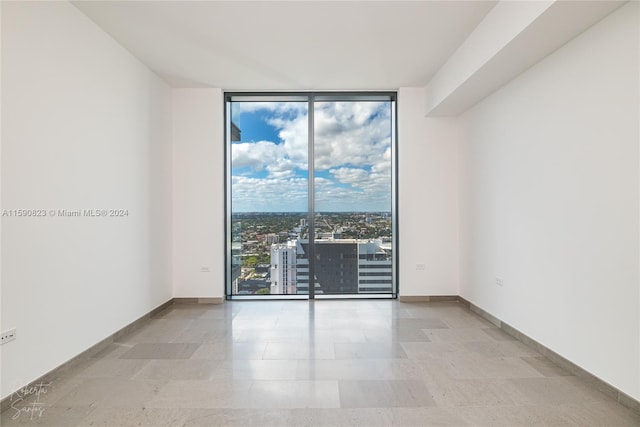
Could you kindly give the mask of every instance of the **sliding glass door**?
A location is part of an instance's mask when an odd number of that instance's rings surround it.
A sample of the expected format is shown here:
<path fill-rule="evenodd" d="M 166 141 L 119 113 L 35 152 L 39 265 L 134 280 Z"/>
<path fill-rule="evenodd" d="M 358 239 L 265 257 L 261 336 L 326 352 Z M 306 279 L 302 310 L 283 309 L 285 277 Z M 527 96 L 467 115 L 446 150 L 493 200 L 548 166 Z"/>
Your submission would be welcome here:
<path fill-rule="evenodd" d="M 317 290 L 318 298 L 322 295 L 388 295 L 393 293 L 393 237 L 392 168 L 393 102 L 383 97 L 364 97 L 342 100 L 334 100 L 330 97 L 317 97 L 314 106 L 315 259 L 315 274 L 318 285 Z"/>
<path fill-rule="evenodd" d="M 227 104 L 227 150 L 228 156 L 227 207 L 230 224 L 227 254 L 231 250 L 227 270 L 227 295 L 264 296 L 270 295 L 293 296 L 308 294 L 308 284 L 298 286 L 298 266 L 306 264 L 306 256 L 299 248 L 301 239 L 308 239 L 308 103 L 305 97 L 233 97 Z"/>
<path fill-rule="evenodd" d="M 395 93 L 353 94 L 226 94 L 227 182 L 226 190 L 227 226 L 227 297 L 232 298 L 247 298 L 395 297 L 397 290 L 395 278 Z"/>

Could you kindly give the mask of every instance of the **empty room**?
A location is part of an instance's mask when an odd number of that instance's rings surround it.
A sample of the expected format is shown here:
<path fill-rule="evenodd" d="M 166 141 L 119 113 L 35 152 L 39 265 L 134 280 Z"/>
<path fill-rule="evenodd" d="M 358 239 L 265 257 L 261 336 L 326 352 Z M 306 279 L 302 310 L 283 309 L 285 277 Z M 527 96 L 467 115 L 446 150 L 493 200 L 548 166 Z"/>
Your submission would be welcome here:
<path fill-rule="evenodd" d="M 640 426 L 640 4 L 635 1 L 562 0 L 536 1 L 4 1 L 0 1 L 0 373 L 1 425 L 90 426 Z"/>

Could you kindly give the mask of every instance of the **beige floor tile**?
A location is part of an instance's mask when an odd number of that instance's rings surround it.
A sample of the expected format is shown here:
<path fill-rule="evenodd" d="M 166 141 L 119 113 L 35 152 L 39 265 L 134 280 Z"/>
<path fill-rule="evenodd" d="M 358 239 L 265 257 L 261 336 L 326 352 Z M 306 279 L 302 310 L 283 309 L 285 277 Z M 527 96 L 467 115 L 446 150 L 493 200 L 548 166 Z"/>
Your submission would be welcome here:
<path fill-rule="evenodd" d="M 339 379 L 357 380 L 392 379 L 392 373 L 390 368 L 381 365 L 378 361 L 373 359 L 367 360 L 348 359 L 336 360 L 312 360 L 298 360 L 296 371 L 296 379 L 325 380 L 341 380 Z"/>
<path fill-rule="evenodd" d="M 81 422 L 94 408 L 73 406 L 65 407 L 52 407 L 45 405 L 43 406 L 33 406 L 28 410 L 24 409 L 20 410 L 11 408 L 1 414 L 0 425 L 4 427 L 21 426 L 34 426 L 65 427 L 74 426 Z"/>
<path fill-rule="evenodd" d="M 439 407 L 451 408 L 454 407 L 488 407 L 526 405 L 530 402 L 526 395 L 520 392 L 517 387 L 505 380 L 481 380 L 475 379 L 471 380 L 449 379 L 440 376 L 437 381 L 427 382 L 433 398 Z"/>
<path fill-rule="evenodd" d="M 530 357 L 522 357 L 522 360 L 529 364 L 544 376 L 571 376 L 572 374 L 556 365 L 547 358 L 543 356 L 534 356 Z"/>
<path fill-rule="evenodd" d="M 241 329 L 237 330 L 233 330 L 233 340 L 236 342 L 261 343 L 299 343 L 308 340 L 308 333 L 300 329 L 275 329 L 271 330 L 251 329 Z"/>
<path fill-rule="evenodd" d="M 92 358 L 98 359 L 109 358 L 119 358 L 123 354 L 130 350 L 136 343 L 131 342 L 127 343 L 119 342 L 114 342 L 92 356 Z"/>
<path fill-rule="evenodd" d="M 241 407 L 248 408 L 339 408 L 341 403 L 338 391 L 338 381 L 300 380 L 292 381 L 270 380 L 253 381 L 246 400 L 242 402 Z"/>
<path fill-rule="evenodd" d="M 291 410 L 287 409 L 249 409 L 245 408 L 239 409 L 215 409 L 196 409 L 189 411 L 184 424 L 185 427 L 270 427 L 290 425 L 295 425 L 289 423 Z"/>
<path fill-rule="evenodd" d="M 436 317 L 442 319 L 449 317 L 471 318 L 476 317 L 473 313 L 467 310 L 456 302 L 433 302 L 425 303 L 398 303 L 398 310 L 402 309 L 412 318 L 431 318 Z"/>
<path fill-rule="evenodd" d="M 160 389 L 154 398 L 147 402 L 146 407 L 151 408 L 235 408 L 246 407 L 248 396 L 252 381 L 250 380 L 177 380 L 169 382 Z"/>
<path fill-rule="evenodd" d="M 607 396 L 594 388 L 584 381 L 574 376 L 562 376 L 560 377 L 526 378 L 509 380 L 517 389 L 529 399 L 531 404 L 536 405 L 586 404 L 611 400 Z"/>
<path fill-rule="evenodd" d="M 230 342 L 225 341 L 207 344 L 202 344 L 194 353 L 190 359 L 236 360 L 257 360 L 262 359 L 268 343 L 264 342 L 240 342 L 232 341 Z"/>
<path fill-rule="evenodd" d="M 430 378 L 426 376 L 422 365 L 415 360 L 405 359 L 373 359 L 374 363 L 378 371 L 385 373 L 385 378 L 380 377 L 374 379 L 417 379 L 421 380 Z"/>
<path fill-rule="evenodd" d="M 9 395 L 9 403 L 14 407 L 22 407 L 34 404 L 39 407 L 38 403 L 42 403 L 45 407 L 49 407 L 53 406 L 62 398 L 82 384 L 86 379 L 78 376 L 76 372 L 69 372 L 67 376 L 53 378 L 41 381 L 31 386 L 27 389 L 21 389 Z M 78 367 L 81 370 L 85 368 Z M 84 364 L 80 366 L 88 366 Z"/>
<path fill-rule="evenodd" d="M 140 328 L 129 334 L 119 338 L 117 342 L 124 343 L 162 343 L 175 342 L 191 323 L 191 319 L 151 319 L 148 324 Z"/>
<path fill-rule="evenodd" d="M 278 317 L 273 317 L 265 316 L 262 318 L 258 317 L 252 318 L 248 318 L 237 316 L 232 320 L 230 327 L 236 330 L 246 329 L 253 330 L 272 330 L 276 328 L 278 321 Z"/>
<path fill-rule="evenodd" d="M 367 329 L 363 331 L 367 342 L 381 343 L 408 342 L 428 342 L 430 341 L 423 329 L 407 329 L 395 326 L 397 327 L 389 328 Z"/>
<path fill-rule="evenodd" d="M 621 407 L 613 402 L 598 402 L 583 405 L 529 406 L 499 406 L 495 407 L 473 406 L 459 408 L 457 413 L 471 425 L 478 426 L 494 426 L 498 427 L 531 426 L 574 427 L 630 427 L 640 425 L 640 415 L 634 413 Z"/>
<path fill-rule="evenodd" d="M 219 306 L 209 305 L 204 313 L 199 316 L 199 319 L 204 320 L 216 320 L 221 321 L 226 320 L 231 321 L 234 315 L 232 311 L 228 309 L 226 305 L 222 304 Z"/>
<path fill-rule="evenodd" d="M 314 323 L 314 327 L 317 329 L 326 329 L 335 330 L 359 328 L 361 329 L 368 328 L 389 328 L 391 325 L 388 319 L 362 319 L 337 316 L 333 317 L 328 315 L 320 317 L 316 316 Z"/>
<path fill-rule="evenodd" d="M 496 341 L 482 331 L 482 328 L 475 328 L 467 327 L 465 328 L 433 329 L 425 329 L 424 332 L 431 341 L 436 342 L 460 342 L 483 341 Z"/>
<path fill-rule="evenodd" d="M 189 414 L 188 410 L 171 408 L 98 408 L 94 410 L 79 423 L 76 427 L 131 427 L 135 426 L 148 427 L 180 427 L 184 425 Z"/>
<path fill-rule="evenodd" d="M 199 360 L 189 359 L 160 359 L 158 360 L 149 360 L 146 365 L 133 376 L 133 379 L 139 380 L 143 379 L 148 380 L 194 380 L 211 379 L 218 368 L 221 362 L 217 360 L 207 360 L 203 359 Z"/>
<path fill-rule="evenodd" d="M 520 358 L 516 357 L 502 357 L 490 358 L 484 357 L 471 353 L 453 353 L 445 355 L 433 356 L 430 360 L 434 363 L 447 375 L 452 378 L 461 379 L 497 379 L 541 377 L 540 373 Z"/>
<path fill-rule="evenodd" d="M 401 344 L 409 359 L 429 359 L 439 355 L 445 357 L 452 354 L 465 351 L 465 348 L 462 343 L 454 342 L 446 342 L 439 341 L 435 342 L 403 342 Z"/>
<path fill-rule="evenodd" d="M 119 357 L 122 359 L 186 359 L 190 358 L 200 345 L 196 343 L 138 343 L 128 351 Z"/>
<path fill-rule="evenodd" d="M 201 344 L 208 343 L 215 343 L 225 341 L 227 337 L 227 333 L 225 331 L 209 330 L 202 328 L 189 328 L 188 328 L 168 342 L 174 343 L 178 342 L 185 343 L 197 343 Z"/>
<path fill-rule="evenodd" d="M 583 404 L 567 404 L 565 405 L 538 407 L 537 411 L 542 419 L 546 421 L 547 425 L 588 426 L 613 427 L 635 427 L 640 426 L 640 414 L 636 414 L 612 401 L 602 401 Z"/>
<path fill-rule="evenodd" d="M 78 407 L 126 408 L 137 408 L 142 407 L 157 395 L 159 391 L 166 382 L 165 380 L 133 380 L 117 378 L 92 378 L 86 379 L 66 395 L 55 402 L 55 406 Z"/>
<path fill-rule="evenodd" d="M 338 343 L 363 343 L 367 342 L 367 337 L 365 332 L 361 329 L 328 330 L 321 330 L 310 331 L 309 340 L 314 340 L 315 342 Z"/>
<path fill-rule="evenodd" d="M 501 357 L 521 357 L 528 356 L 535 357 L 539 356 L 539 353 L 522 343 L 518 341 L 500 341 L 496 342 L 484 341 L 461 342 L 463 348 L 468 352 L 484 357 L 490 358 Z"/>
<path fill-rule="evenodd" d="M 220 362 L 217 368 L 212 374 L 211 379 L 217 379 L 246 380 L 295 380 L 298 360 L 240 360 L 227 360 Z"/>
<path fill-rule="evenodd" d="M 366 380 L 344 381 L 339 381 L 340 395 L 340 406 L 344 408 L 417 407 L 435 406 L 435 402 L 432 397 L 424 382 L 415 380 Z"/>
<path fill-rule="evenodd" d="M 390 343 L 335 343 L 335 359 L 392 359 L 407 358 L 407 356 L 400 344 L 396 342 Z"/>
<path fill-rule="evenodd" d="M 287 425 L 294 426 L 334 427 L 349 426 L 372 427 L 386 427 L 392 425 L 391 409 L 386 408 L 341 408 L 337 409 L 295 409 L 291 410 Z"/>
<path fill-rule="evenodd" d="M 262 359 L 281 360 L 312 359 L 335 359 L 335 349 L 332 343 L 315 344 L 312 342 L 306 342 L 274 342 L 268 343 Z"/>
<path fill-rule="evenodd" d="M 486 320 L 470 312 L 461 311 L 463 312 L 445 313 L 441 316 L 442 322 L 450 328 L 458 329 L 473 328 L 494 328 L 495 326 Z"/>
<path fill-rule="evenodd" d="M 105 358 L 103 359 L 95 359 L 92 364 L 77 374 L 80 378 L 131 378 L 143 369 L 149 362 L 149 360 L 143 359 L 125 359 Z"/>
<path fill-rule="evenodd" d="M 457 414 L 457 409 L 431 407 L 426 408 L 390 408 L 389 411 L 391 415 L 391 421 L 388 425 L 401 427 L 414 426 L 438 426 L 461 427 L 469 425 L 464 419 Z"/>
<path fill-rule="evenodd" d="M 526 406 L 510 406 L 466 406 L 457 409 L 457 414 L 467 422 L 470 426 L 489 427 L 508 427 L 559 426 L 564 424 L 558 424 L 558 419 L 544 417 L 540 414 L 534 408 Z M 551 420 L 551 424 L 547 423 Z"/>
<path fill-rule="evenodd" d="M 406 318 L 392 319 L 392 327 L 402 329 L 409 330 L 432 329 L 449 329 L 448 325 L 444 323 L 441 319 L 434 317 L 430 318 Z"/>
<path fill-rule="evenodd" d="M 422 366 L 409 359 L 343 359 L 339 360 L 299 360 L 297 364 L 296 373 L 296 379 L 327 380 L 381 380 L 404 379 L 422 379 L 424 372 Z"/>

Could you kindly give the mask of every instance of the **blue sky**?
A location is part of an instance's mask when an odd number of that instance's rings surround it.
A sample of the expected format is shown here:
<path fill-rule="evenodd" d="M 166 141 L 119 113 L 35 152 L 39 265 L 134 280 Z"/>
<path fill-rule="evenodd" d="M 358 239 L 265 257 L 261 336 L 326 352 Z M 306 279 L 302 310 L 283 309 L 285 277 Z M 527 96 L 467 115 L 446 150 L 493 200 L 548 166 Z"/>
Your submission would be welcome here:
<path fill-rule="evenodd" d="M 317 102 L 315 106 L 315 187 L 317 211 L 391 211 L 391 141 L 390 102 Z M 232 143 L 232 202 L 234 212 L 294 212 L 307 211 L 307 132 L 307 102 L 233 102 L 232 107 L 232 120 L 241 130 L 241 141 Z"/>

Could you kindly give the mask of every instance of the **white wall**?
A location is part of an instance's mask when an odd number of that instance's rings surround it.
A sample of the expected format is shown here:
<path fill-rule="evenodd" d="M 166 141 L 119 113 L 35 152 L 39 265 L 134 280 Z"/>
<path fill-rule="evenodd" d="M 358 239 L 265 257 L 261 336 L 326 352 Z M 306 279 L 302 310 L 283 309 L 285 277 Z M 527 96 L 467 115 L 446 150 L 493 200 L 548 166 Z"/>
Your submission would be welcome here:
<path fill-rule="evenodd" d="M 0 50 L 0 210 L 2 207 L 2 157 L 2 86 L 2 56 Z M 2 227 L 0 221 L 0 310 L 2 307 L 2 232 Z M 2 30 L 2 6 L 0 3 L 0 47 L 2 44 L 3 35 Z M 0 313 L 0 331 L 4 331 L 4 324 L 1 317 L 1 311 Z M 1 375 L 2 361 L 2 350 L 0 347 L 0 373 Z M 0 400 L 3 395 L 1 382 L 0 384 Z"/>
<path fill-rule="evenodd" d="M 2 2 L 2 209 L 128 209 L 129 216 L 100 218 L 78 217 L 2 218 L 2 330 L 17 327 L 17 339 L 2 346 L 2 397 L 61 364 L 171 298 L 171 93 L 170 88 L 68 2 Z"/>
<path fill-rule="evenodd" d="M 636 399 L 640 398 L 639 155 L 639 62 L 638 3 L 632 2 L 603 20 L 460 117 L 466 135 L 460 151 L 461 191 L 461 295 L 516 328 Z M 496 286 L 496 276 L 504 279 L 504 287 Z"/>
<path fill-rule="evenodd" d="M 225 222 L 224 203 L 224 142 L 223 119 L 223 92 L 219 89 L 173 89 L 173 109 L 174 230 L 173 264 L 174 268 L 174 297 L 222 298 L 224 294 L 224 226 Z M 203 267 L 209 271 L 202 271 Z"/>
<path fill-rule="evenodd" d="M 459 134 L 455 118 L 424 118 L 424 89 L 410 88 L 401 88 L 398 94 L 398 173 L 399 279 L 399 292 L 401 296 L 459 295 L 458 262 L 458 166 L 457 162 Z M 417 264 L 424 264 L 424 269 L 417 269 Z"/>

